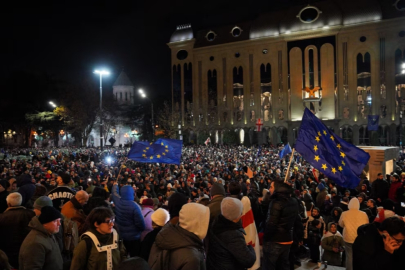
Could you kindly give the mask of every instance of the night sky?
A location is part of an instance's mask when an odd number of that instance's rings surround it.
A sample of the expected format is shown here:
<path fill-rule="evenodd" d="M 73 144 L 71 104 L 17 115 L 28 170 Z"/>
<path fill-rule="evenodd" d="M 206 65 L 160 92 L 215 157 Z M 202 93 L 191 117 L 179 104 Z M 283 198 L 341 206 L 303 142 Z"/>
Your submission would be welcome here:
<path fill-rule="evenodd" d="M 94 69 L 104 67 L 113 73 L 104 82 L 106 91 L 113 91 L 111 86 L 123 67 L 137 89 L 142 86 L 153 98 L 170 98 L 171 81 L 170 76 L 170 51 L 167 45 L 171 35 L 179 24 L 191 23 L 194 31 L 218 25 L 238 22 L 252 19 L 260 12 L 279 8 L 293 4 L 306 4 L 309 0 L 262 0 L 241 2 L 228 0 L 189 1 L 184 0 L 166 1 L 98 1 L 50 1 L 16 2 L 11 9 L 2 9 L 0 14 L 3 23 L 0 27 L 3 35 L 0 56 L 0 88 L 13 88 L 15 85 L 6 84 L 8 78 L 17 71 L 22 71 L 36 74 L 45 73 L 55 78 L 72 82 L 86 78 L 99 78 L 92 73 Z M 29 93 L 29 89 L 19 90 L 18 95 Z"/>

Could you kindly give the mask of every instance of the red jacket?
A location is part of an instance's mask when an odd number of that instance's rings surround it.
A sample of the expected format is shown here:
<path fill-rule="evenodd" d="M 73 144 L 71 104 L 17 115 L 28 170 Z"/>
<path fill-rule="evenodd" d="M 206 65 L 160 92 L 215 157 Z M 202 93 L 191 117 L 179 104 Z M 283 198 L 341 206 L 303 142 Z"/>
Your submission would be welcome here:
<path fill-rule="evenodd" d="M 390 190 L 389 188 L 388 198 L 395 202 L 397 202 L 396 193 L 397 189 L 401 187 L 402 185 L 403 184 L 399 181 L 397 182 L 395 182 L 391 183 Z"/>

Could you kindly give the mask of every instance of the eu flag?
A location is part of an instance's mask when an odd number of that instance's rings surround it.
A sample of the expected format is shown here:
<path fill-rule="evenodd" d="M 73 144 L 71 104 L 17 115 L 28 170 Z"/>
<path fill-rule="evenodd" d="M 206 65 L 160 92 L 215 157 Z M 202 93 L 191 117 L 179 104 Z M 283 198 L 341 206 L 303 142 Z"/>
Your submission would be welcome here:
<path fill-rule="evenodd" d="M 306 108 L 303 117 L 296 144 L 296 150 L 314 167 L 323 173 L 337 184 L 343 187 L 349 188 L 353 188 L 357 187 L 360 181 L 359 177 L 368 162 L 370 155 L 361 149 L 347 142 L 340 138 L 326 127 L 311 111 Z"/>
<path fill-rule="evenodd" d="M 176 164 L 180 164 L 181 155 L 182 151 L 182 140 L 166 139 L 159 139 L 153 143 L 138 141 L 134 142 L 128 154 L 128 158 L 135 161 L 146 163 L 161 163 Z"/>
<path fill-rule="evenodd" d="M 368 115 L 368 131 L 378 131 L 379 117 L 379 115 Z"/>
<path fill-rule="evenodd" d="M 292 150 L 289 144 L 290 143 L 287 143 L 284 148 L 280 151 L 280 155 L 279 153 L 280 159 L 281 159 L 286 155 L 293 152 L 292 151 Z"/>

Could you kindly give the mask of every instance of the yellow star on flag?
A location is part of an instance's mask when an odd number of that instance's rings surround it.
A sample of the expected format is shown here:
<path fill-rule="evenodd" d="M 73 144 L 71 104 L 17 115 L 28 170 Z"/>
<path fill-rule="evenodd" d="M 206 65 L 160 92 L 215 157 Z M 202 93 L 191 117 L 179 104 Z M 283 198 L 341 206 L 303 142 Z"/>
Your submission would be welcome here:
<path fill-rule="evenodd" d="M 326 164 L 322 164 L 322 169 L 326 170 L 328 168 Z"/>
<path fill-rule="evenodd" d="M 346 165 L 344 161 L 342 161 L 342 165 L 345 166 Z"/>
<path fill-rule="evenodd" d="M 153 159 L 153 156 L 150 156 L 150 159 Z"/>
<path fill-rule="evenodd" d="M 147 150 L 149 150 L 149 147 L 146 147 Z"/>
<path fill-rule="evenodd" d="M 335 168 L 331 168 L 333 169 L 331 171 L 335 174 L 337 172 Z"/>
<path fill-rule="evenodd" d="M 338 168 L 339 171 L 342 171 L 343 169 L 340 165 Z"/>
<path fill-rule="evenodd" d="M 334 137 L 332 136 L 329 138 L 332 140 L 334 140 Z"/>
<path fill-rule="evenodd" d="M 142 154 L 143 157 L 146 157 L 146 154 Z"/>
<path fill-rule="evenodd" d="M 340 150 L 341 149 L 341 145 L 339 144 L 337 144 L 337 148 Z"/>
<path fill-rule="evenodd" d="M 166 149 L 165 152 L 169 152 L 170 151 Z"/>
<path fill-rule="evenodd" d="M 151 141 L 150 145 L 154 144 L 152 143 Z"/>
<path fill-rule="evenodd" d="M 327 133 L 324 129 L 323 134 L 326 135 L 327 135 Z"/>
<path fill-rule="evenodd" d="M 314 149 L 313 147 L 314 151 L 315 151 L 319 150 L 318 149 L 317 145 L 314 145 Z"/>
<path fill-rule="evenodd" d="M 142 151 L 146 153 L 148 151 L 144 150 Z"/>
<path fill-rule="evenodd" d="M 340 156 L 343 158 L 346 156 L 343 152 L 340 152 Z"/>
<path fill-rule="evenodd" d="M 318 162 L 320 160 L 319 156 L 315 155 L 314 161 L 315 160 Z"/>
<path fill-rule="evenodd" d="M 318 136 L 321 136 L 321 134 L 319 130 L 318 132 Z"/>
<path fill-rule="evenodd" d="M 168 148 L 167 144 L 165 147 L 166 148 Z"/>
<path fill-rule="evenodd" d="M 317 135 L 317 137 L 315 137 L 315 139 L 318 143 L 320 140 L 320 139 Z"/>
<path fill-rule="evenodd" d="M 155 157 L 159 158 L 162 156 L 158 155 Z"/>
<path fill-rule="evenodd" d="M 165 155 L 165 153 L 162 153 L 162 155 Z"/>
<path fill-rule="evenodd" d="M 164 146 L 164 143 L 162 141 L 161 145 Z"/>

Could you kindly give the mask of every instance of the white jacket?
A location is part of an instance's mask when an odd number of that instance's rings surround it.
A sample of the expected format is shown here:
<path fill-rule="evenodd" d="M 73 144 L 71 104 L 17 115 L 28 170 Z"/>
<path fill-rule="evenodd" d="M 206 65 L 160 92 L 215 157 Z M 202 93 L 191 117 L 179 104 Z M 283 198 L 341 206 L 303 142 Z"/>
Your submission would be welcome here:
<path fill-rule="evenodd" d="M 359 226 L 370 223 L 367 214 L 364 212 L 359 210 L 360 206 L 359 202 L 357 198 L 352 198 L 349 203 L 348 208 L 349 210 L 342 213 L 339 221 L 339 225 L 343 228 L 343 240 L 348 243 L 354 243 L 357 236 L 357 230 Z"/>

